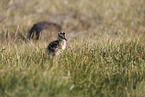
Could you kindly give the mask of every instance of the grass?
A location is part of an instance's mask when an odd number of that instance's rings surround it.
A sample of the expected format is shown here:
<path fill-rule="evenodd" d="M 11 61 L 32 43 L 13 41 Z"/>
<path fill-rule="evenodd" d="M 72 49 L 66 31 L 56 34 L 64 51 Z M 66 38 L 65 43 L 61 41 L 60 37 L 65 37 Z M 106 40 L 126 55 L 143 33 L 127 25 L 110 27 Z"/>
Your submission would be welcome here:
<path fill-rule="evenodd" d="M 0 60 L 0 97 L 137 97 L 145 97 L 145 18 L 144 20 L 145 14 L 144 0 L 136 1 L 138 0 L 107 0 L 92 0 L 91 2 L 88 0 L 73 1 L 69 0 L 68 1 L 62 0 L 30 0 L 29 2 L 25 0 L 2 0 L 0 4 L 0 48 L 1 46 L 0 53 L 1 53 Z M 54 58 L 49 57 L 45 50 L 49 42 L 56 38 L 55 31 L 47 40 L 42 32 L 42 39 L 38 41 L 32 40 L 21 40 L 16 37 L 21 33 L 26 36 L 34 23 L 45 20 L 52 21 L 62 25 L 63 29 L 67 34 L 68 41 L 66 50 L 58 56 Z"/>

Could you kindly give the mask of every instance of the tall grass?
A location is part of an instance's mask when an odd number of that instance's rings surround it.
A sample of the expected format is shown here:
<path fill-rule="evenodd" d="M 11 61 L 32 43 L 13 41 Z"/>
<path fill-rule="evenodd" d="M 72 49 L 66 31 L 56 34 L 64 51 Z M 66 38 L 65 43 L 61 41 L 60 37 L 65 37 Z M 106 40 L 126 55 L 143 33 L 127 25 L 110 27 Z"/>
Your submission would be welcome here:
<path fill-rule="evenodd" d="M 0 4 L 0 42 L 0 54 L 1 52 L 0 61 L 0 97 L 8 97 L 6 96 L 15 97 L 85 97 L 106 97 L 110 96 L 113 97 L 145 97 L 145 26 L 145 22 L 144 18 L 145 14 L 144 0 L 137 1 L 135 0 L 118 1 L 114 0 L 92 0 L 92 3 L 88 0 L 73 1 L 57 0 L 49 1 L 51 0 L 30 0 L 29 2 L 25 0 L 2 0 Z M 55 35 L 47 39 L 43 38 L 43 34 L 41 40 L 37 41 L 33 40 L 22 40 L 17 38 L 18 34 L 22 33 L 24 36 L 28 33 L 33 24 L 33 23 L 45 20 L 53 21 L 61 24 L 64 30 L 67 34 L 68 41 L 67 43 L 67 47 L 64 52 L 54 58 L 46 54 L 46 48 L 49 42 L 57 36 Z M 67 28 L 67 24 L 69 24 L 69 29 Z"/>

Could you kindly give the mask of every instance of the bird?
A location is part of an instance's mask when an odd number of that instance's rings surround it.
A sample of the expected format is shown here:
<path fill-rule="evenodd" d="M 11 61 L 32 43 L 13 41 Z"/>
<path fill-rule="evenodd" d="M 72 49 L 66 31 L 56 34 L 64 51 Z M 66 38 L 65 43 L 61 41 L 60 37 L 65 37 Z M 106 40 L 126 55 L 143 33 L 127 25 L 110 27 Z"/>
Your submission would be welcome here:
<path fill-rule="evenodd" d="M 28 39 L 35 38 L 37 40 L 38 40 L 40 36 L 40 32 L 44 30 L 54 30 L 59 32 L 60 30 L 61 32 L 62 27 L 61 29 L 61 25 L 58 24 L 53 22 L 46 21 L 42 21 L 42 22 L 35 23 L 30 30 L 27 37 Z M 34 38 L 34 36 L 35 36 L 35 37 Z"/>
<path fill-rule="evenodd" d="M 58 32 L 57 39 L 57 40 L 50 42 L 50 43 L 47 47 L 47 51 L 48 55 L 50 55 L 55 56 L 60 54 L 60 52 L 66 48 L 66 41 L 67 41 L 65 32 Z"/>

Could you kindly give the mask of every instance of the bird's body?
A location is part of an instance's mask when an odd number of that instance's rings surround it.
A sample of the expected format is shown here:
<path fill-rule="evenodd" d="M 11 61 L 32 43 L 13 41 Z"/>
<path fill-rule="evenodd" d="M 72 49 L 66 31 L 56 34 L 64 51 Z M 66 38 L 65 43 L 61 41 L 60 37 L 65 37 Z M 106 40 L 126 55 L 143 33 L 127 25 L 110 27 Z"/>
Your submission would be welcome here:
<path fill-rule="evenodd" d="M 63 50 L 66 48 L 66 43 L 67 39 L 65 37 L 65 33 L 63 32 L 59 32 L 57 38 L 59 39 L 54 41 L 53 41 L 48 45 L 47 50 L 48 54 L 53 56 L 57 55 Z"/>

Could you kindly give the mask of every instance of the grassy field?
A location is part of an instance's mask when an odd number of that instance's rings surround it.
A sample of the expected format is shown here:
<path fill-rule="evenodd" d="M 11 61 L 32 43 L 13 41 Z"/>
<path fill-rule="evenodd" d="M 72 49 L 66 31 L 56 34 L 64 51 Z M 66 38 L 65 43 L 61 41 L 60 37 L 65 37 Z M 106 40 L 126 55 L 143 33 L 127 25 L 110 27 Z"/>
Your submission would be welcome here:
<path fill-rule="evenodd" d="M 1 0 L 0 3 L 0 70 L 0 97 L 145 97 L 145 0 Z M 46 48 L 49 42 L 56 39 L 57 33 L 48 31 L 48 33 L 53 33 L 47 37 L 41 32 L 42 37 L 41 40 L 24 40 L 16 38 L 20 34 L 27 35 L 33 24 L 44 20 L 54 22 L 62 25 L 63 31 L 67 33 L 67 47 L 63 53 L 54 58 L 47 55 Z"/>

